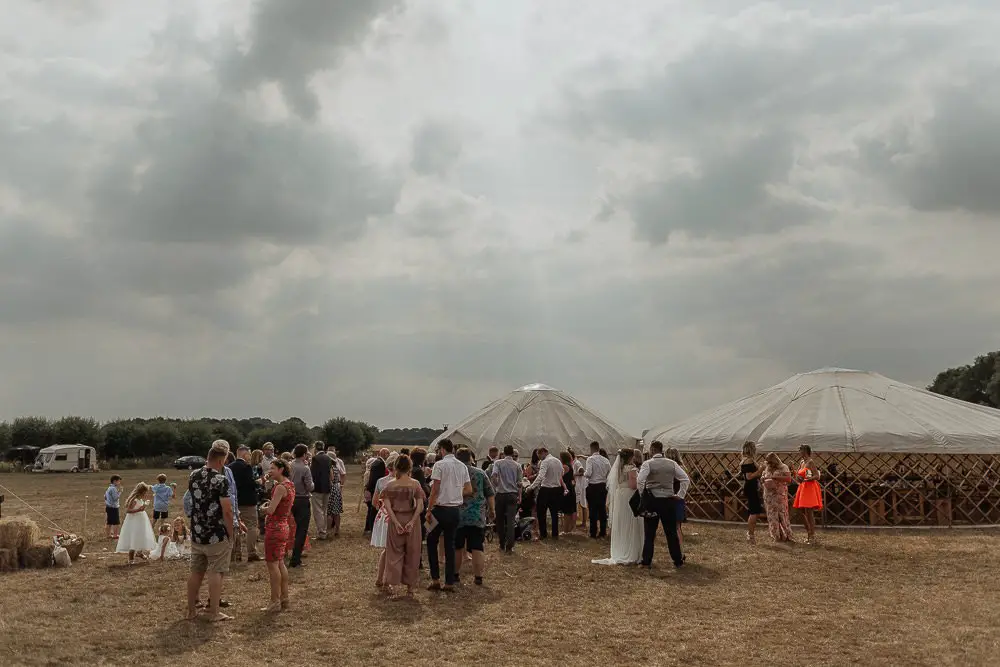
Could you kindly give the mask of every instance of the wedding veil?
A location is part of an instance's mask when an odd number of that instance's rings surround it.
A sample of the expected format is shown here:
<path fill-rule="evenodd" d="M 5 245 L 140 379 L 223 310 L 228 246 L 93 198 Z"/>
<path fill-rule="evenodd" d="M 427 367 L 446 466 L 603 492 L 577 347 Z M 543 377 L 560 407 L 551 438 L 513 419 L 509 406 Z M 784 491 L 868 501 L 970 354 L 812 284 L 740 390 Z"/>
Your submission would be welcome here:
<path fill-rule="evenodd" d="M 608 476 L 607 484 L 609 503 L 609 519 L 615 516 L 615 507 L 617 495 L 617 491 L 620 486 L 621 472 L 622 468 L 621 459 L 621 455 L 619 452 Z"/>

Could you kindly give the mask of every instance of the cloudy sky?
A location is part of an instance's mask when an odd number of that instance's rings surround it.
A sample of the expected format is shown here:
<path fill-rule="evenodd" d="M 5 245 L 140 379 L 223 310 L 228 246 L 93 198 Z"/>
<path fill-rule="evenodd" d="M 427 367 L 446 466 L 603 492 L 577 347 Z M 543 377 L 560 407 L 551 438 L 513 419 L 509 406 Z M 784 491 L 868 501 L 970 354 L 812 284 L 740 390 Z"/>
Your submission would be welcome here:
<path fill-rule="evenodd" d="M 0 416 L 42 414 L 302 417 L 311 424 L 341 414 L 388 426 L 451 424 L 501 394 L 532 381 L 561 387 L 632 431 L 663 424 L 819 366 L 865 368 L 922 386 L 943 369 L 999 347 L 1000 215 L 1000 6 L 990 0 L 900 2 L 792 0 L 419 2 L 415 0 L 7 0 L 0 35 Z"/>

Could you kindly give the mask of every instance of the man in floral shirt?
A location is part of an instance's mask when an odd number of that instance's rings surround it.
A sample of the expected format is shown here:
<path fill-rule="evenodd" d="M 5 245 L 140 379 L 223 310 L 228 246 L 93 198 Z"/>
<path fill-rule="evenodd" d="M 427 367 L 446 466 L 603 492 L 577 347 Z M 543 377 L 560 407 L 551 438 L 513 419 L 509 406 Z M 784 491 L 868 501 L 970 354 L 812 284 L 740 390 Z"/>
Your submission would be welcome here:
<path fill-rule="evenodd" d="M 225 461 L 229 451 L 228 442 L 216 440 L 208 453 L 206 465 L 189 476 L 189 489 L 191 500 L 192 554 L 191 559 L 191 574 L 188 581 L 188 619 L 196 618 L 198 593 L 203 580 L 208 573 L 209 602 L 205 619 L 212 622 L 227 620 L 231 617 L 219 611 L 223 577 L 229 570 L 233 538 L 234 521 L 228 481 L 223 471 Z"/>

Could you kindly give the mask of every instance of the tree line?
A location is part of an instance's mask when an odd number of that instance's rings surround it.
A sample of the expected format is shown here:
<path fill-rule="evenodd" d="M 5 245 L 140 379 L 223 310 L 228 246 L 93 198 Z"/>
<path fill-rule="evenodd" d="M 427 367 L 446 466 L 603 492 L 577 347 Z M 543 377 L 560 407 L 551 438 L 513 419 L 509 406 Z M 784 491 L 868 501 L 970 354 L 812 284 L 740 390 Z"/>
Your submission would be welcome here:
<path fill-rule="evenodd" d="M 947 369 L 939 373 L 927 389 L 933 392 L 977 404 L 1000 409 L 1000 350 L 977 357 L 973 363 Z"/>
<path fill-rule="evenodd" d="M 0 423 L 0 454 L 14 447 L 46 447 L 55 444 L 82 444 L 96 447 L 102 459 L 117 459 L 196 455 L 204 456 L 214 439 L 223 439 L 233 444 L 244 443 L 256 449 L 266 442 L 272 442 L 279 452 L 289 451 L 297 444 L 321 440 L 334 447 L 343 457 L 350 457 L 377 444 L 418 446 L 427 444 L 442 431 L 433 429 L 389 429 L 382 431 L 368 423 L 340 417 L 332 418 L 320 426 L 310 426 L 296 416 L 277 423 L 265 418 L 227 419 L 206 418 L 185 420 L 159 417 L 150 419 L 138 418 L 120 419 L 101 423 L 91 417 L 69 416 L 54 420 L 36 416 L 27 416 Z"/>

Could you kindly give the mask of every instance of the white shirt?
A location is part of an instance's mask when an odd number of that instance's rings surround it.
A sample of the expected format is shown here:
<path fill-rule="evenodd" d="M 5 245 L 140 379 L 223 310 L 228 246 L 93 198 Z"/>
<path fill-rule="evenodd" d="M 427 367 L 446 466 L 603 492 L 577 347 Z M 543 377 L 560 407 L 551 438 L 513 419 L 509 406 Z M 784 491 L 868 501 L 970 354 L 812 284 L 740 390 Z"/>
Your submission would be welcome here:
<path fill-rule="evenodd" d="M 550 453 L 546 458 L 541 461 L 538 473 L 530 488 L 535 489 L 540 486 L 544 488 L 556 488 L 562 486 L 562 465 L 561 461 Z"/>
<path fill-rule="evenodd" d="M 592 454 L 587 459 L 584 475 L 587 478 L 588 484 L 606 484 L 611 468 L 611 464 L 606 457 L 596 454 Z"/>
<path fill-rule="evenodd" d="M 432 483 L 435 479 L 440 481 L 436 502 L 436 506 L 451 507 L 459 507 L 463 505 L 464 499 L 463 493 L 464 485 L 471 482 L 468 466 L 457 460 L 453 454 L 447 454 L 444 458 L 434 464 L 431 476 Z"/>

